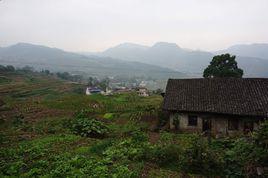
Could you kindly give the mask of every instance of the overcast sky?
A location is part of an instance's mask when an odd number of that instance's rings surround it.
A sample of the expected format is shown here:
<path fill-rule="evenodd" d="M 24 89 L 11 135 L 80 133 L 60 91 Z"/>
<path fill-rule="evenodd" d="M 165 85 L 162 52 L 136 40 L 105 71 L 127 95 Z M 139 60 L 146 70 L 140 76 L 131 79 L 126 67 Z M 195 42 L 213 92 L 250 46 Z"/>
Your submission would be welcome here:
<path fill-rule="evenodd" d="M 158 41 L 175 42 L 180 46 L 186 48 L 208 50 L 216 50 L 224 48 L 234 44 L 249 43 L 268 43 L 268 0 L 0 0 L 0 46 L 5 46 L 21 42 L 25 42 L 50 46 L 72 51 L 100 51 L 115 45 L 126 42 L 130 42 L 147 45 L 151 45 Z"/>

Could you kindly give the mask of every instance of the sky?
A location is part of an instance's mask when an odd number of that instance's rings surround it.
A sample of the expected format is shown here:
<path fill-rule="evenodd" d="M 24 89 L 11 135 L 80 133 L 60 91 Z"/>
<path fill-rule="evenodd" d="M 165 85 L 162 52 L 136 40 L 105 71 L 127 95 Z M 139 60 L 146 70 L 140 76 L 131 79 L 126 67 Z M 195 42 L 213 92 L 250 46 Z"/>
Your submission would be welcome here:
<path fill-rule="evenodd" d="M 6 46 L 21 42 L 37 44 L 60 48 L 70 51 L 101 51 L 113 46 L 126 42 L 130 42 L 150 46 L 160 41 L 177 43 L 180 47 L 192 49 L 211 51 L 223 49 L 235 44 L 268 43 L 268 0 L 0 0 L 0 46 Z"/>

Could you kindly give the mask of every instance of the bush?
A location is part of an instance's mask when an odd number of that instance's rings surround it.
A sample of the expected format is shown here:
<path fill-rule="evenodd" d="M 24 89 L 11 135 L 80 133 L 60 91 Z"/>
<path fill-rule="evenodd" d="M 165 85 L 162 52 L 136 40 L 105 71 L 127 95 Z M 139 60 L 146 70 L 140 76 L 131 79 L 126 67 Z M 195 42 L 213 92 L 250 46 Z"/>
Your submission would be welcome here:
<path fill-rule="evenodd" d="M 159 117 L 158 124 L 158 129 L 160 129 L 168 123 L 169 119 L 169 113 L 164 111 L 159 111 L 158 114 L 158 119 Z"/>
<path fill-rule="evenodd" d="M 102 155 L 102 154 L 108 147 L 112 146 L 113 142 L 113 140 L 109 139 L 103 139 L 105 140 L 101 140 L 96 144 L 95 144 L 90 148 L 90 152 L 93 153 L 97 154 L 98 155 Z"/>
<path fill-rule="evenodd" d="M 225 174 L 232 177 L 244 177 L 245 173 L 244 168 L 244 166 L 248 165 L 248 161 L 252 159 L 250 158 L 249 157 L 250 153 L 252 152 L 253 146 L 250 142 L 249 144 L 245 139 L 239 139 L 233 143 L 233 147 L 229 149 L 225 152 L 224 159 L 225 163 L 224 170 Z"/>
<path fill-rule="evenodd" d="M 217 176 L 222 174 L 223 163 L 223 159 L 221 155 L 218 152 L 211 149 L 208 144 L 202 137 L 196 139 L 195 143 L 190 146 L 183 154 L 183 158 L 180 164 L 181 164 L 181 168 L 185 171 L 190 173 L 201 174 L 207 176 Z"/>
<path fill-rule="evenodd" d="M 153 146 L 147 153 L 147 159 L 151 162 L 156 163 L 160 166 L 169 167 L 177 167 L 177 169 L 180 162 L 182 154 L 183 153 L 179 145 L 171 144 L 167 144 L 169 145 L 161 145 Z"/>
<path fill-rule="evenodd" d="M 150 145 L 148 141 L 148 137 L 144 133 L 140 132 L 136 131 L 138 132 L 133 132 L 131 137 L 126 139 L 123 139 L 118 142 L 114 142 L 112 146 L 108 147 L 103 153 L 107 159 L 115 161 L 119 161 L 126 160 L 124 161 L 130 160 L 134 161 L 133 160 L 137 161 L 138 160 L 140 161 L 144 159 L 148 150 L 149 150 Z"/>
<path fill-rule="evenodd" d="M 241 138 L 236 140 L 233 144 L 233 148 L 227 150 L 224 156 L 225 164 L 224 168 L 225 172 L 225 174 L 231 177 L 233 176 L 238 177 L 253 177 L 257 176 L 256 172 L 256 168 L 259 167 L 264 167 L 268 166 L 268 150 L 259 145 L 255 144 L 254 140 L 249 139 Z"/>
<path fill-rule="evenodd" d="M 109 131 L 107 126 L 102 122 L 93 118 L 89 118 L 85 117 L 84 116 L 83 114 L 79 114 L 72 122 L 71 126 L 71 130 L 76 134 L 86 137 L 104 137 Z"/>
<path fill-rule="evenodd" d="M 254 133 L 254 138 L 257 144 L 260 145 L 265 148 L 268 149 L 268 120 L 264 122 L 260 125 L 260 127 L 258 131 Z"/>

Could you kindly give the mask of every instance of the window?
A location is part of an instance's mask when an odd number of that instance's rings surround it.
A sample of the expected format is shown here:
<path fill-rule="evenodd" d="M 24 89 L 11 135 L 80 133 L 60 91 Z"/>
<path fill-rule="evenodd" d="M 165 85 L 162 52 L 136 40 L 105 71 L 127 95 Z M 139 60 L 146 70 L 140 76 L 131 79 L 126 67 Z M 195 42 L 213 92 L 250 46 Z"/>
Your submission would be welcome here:
<path fill-rule="evenodd" d="M 189 115 L 188 118 L 188 126 L 197 126 L 197 116 Z"/>
<path fill-rule="evenodd" d="M 239 122 L 237 119 L 229 119 L 228 122 L 228 130 L 238 130 L 238 126 Z"/>

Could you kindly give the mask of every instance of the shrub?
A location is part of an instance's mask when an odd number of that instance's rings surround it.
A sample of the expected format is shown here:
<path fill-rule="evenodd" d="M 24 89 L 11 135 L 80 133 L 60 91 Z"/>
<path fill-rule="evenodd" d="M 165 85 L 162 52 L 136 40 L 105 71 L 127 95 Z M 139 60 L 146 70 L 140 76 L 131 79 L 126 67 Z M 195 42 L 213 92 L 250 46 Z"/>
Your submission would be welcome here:
<path fill-rule="evenodd" d="M 93 118 L 89 118 L 85 117 L 84 116 L 83 114 L 79 114 L 72 122 L 71 126 L 71 130 L 76 134 L 87 137 L 102 137 L 106 135 L 109 131 L 107 126 L 102 122 Z"/>
<path fill-rule="evenodd" d="M 268 149 L 268 120 L 264 122 L 260 125 L 260 127 L 258 131 L 254 133 L 254 138 L 257 144 L 262 146 L 267 149 Z"/>
<path fill-rule="evenodd" d="M 226 168 L 227 172 L 231 175 L 241 175 L 241 177 L 253 177 L 257 176 L 257 172 L 256 171 L 257 167 L 267 167 L 268 165 L 268 121 L 264 121 L 260 126 L 261 127 L 257 130 L 259 131 L 254 132 L 253 137 L 237 139 L 237 141 L 233 143 L 233 148 L 227 151 L 226 154 Z"/>
<path fill-rule="evenodd" d="M 200 138 L 196 139 L 195 143 L 190 146 L 183 154 L 183 158 L 181 161 L 181 168 L 187 172 L 192 173 L 201 174 L 207 176 L 217 176 L 222 174 L 223 159 L 221 155 L 217 152 L 211 149 L 207 143 L 204 139 L 200 137 Z"/>
<path fill-rule="evenodd" d="M 147 158 L 148 160 L 161 166 L 170 167 L 174 167 L 178 166 L 179 162 L 180 162 L 182 153 L 183 153 L 179 145 L 171 144 L 167 144 L 169 145 L 158 145 L 151 147 L 152 148 L 148 151 L 147 152 Z"/>
<path fill-rule="evenodd" d="M 90 152 L 93 153 L 100 155 L 109 147 L 112 146 L 113 142 L 111 139 L 103 139 L 105 140 L 101 140 L 96 144 L 95 144 L 90 148 Z"/>
<path fill-rule="evenodd" d="M 145 158 L 146 154 L 146 153 L 149 149 L 150 145 L 148 141 L 148 137 L 144 133 L 140 132 L 134 132 L 133 134 L 132 132 L 132 137 L 125 139 L 123 139 L 118 142 L 114 142 L 112 146 L 109 147 L 103 152 L 104 156 L 110 160 L 115 160 L 113 161 L 121 160 L 119 161 L 126 160 L 142 160 Z"/>
<path fill-rule="evenodd" d="M 158 124 L 158 129 L 160 129 L 167 124 L 169 120 L 169 116 L 168 112 L 162 111 L 158 111 L 158 119 L 159 117 Z"/>
<path fill-rule="evenodd" d="M 224 159 L 225 163 L 225 167 L 224 171 L 226 175 L 236 177 L 244 177 L 244 173 L 243 169 L 244 165 L 247 161 L 249 157 L 248 156 L 252 150 L 253 146 L 252 148 L 253 145 L 249 143 L 244 139 L 239 139 L 233 143 L 233 148 L 229 149 L 225 152 Z"/>

